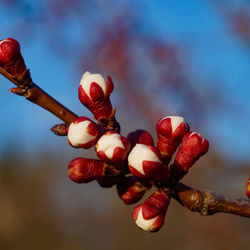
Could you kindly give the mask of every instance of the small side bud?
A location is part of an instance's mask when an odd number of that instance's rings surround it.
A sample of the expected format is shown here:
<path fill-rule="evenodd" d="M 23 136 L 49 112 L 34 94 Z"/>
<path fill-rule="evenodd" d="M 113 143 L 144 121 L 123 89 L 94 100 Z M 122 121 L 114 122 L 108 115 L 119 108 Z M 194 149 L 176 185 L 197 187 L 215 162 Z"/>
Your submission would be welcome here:
<path fill-rule="evenodd" d="M 249 200 L 250 198 L 250 177 L 249 177 L 246 187 L 246 194 Z"/>
<path fill-rule="evenodd" d="M 133 214 L 133 218 L 138 227 L 143 230 L 149 232 L 155 232 L 160 230 L 164 223 L 165 217 L 170 201 L 170 197 L 171 193 L 169 189 L 160 189 L 156 191 L 145 201 L 145 202 L 135 208 Z"/>
<path fill-rule="evenodd" d="M 123 201 L 126 205 L 132 204 L 137 202 L 141 199 L 148 189 L 150 189 L 152 185 L 149 182 L 140 180 L 140 179 L 134 176 L 126 176 L 122 181 L 117 184 L 117 191 L 119 196 Z"/>
<path fill-rule="evenodd" d="M 114 167 L 106 164 L 105 163 L 98 160 L 83 158 L 75 158 L 69 163 L 68 168 L 68 175 L 71 180 L 77 183 L 87 183 L 91 181 L 95 180 L 101 177 L 110 176 L 115 176 L 119 175 L 120 171 L 115 169 Z"/>
<path fill-rule="evenodd" d="M 0 40 L 0 67 L 1 67 L 13 77 L 17 78 L 21 78 L 24 74 L 26 70 L 26 66 L 20 51 L 20 47 L 19 42 L 12 38 L 8 38 L 4 40 Z"/>
<path fill-rule="evenodd" d="M 17 95 L 24 96 L 25 92 L 25 90 L 19 87 L 16 87 L 9 89 L 10 92 Z"/>
<path fill-rule="evenodd" d="M 107 131 L 107 132 L 103 134 L 101 138 L 98 141 L 95 146 L 95 149 L 100 160 L 101 160 L 108 163 L 116 164 L 123 163 L 125 160 L 128 154 L 130 148 L 130 144 L 128 140 L 124 137 L 117 133 L 112 131 Z"/>
<path fill-rule="evenodd" d="M 87 149 L 91 147 L 96 143 L 100 136 L 100 130 L 99 126 L 88 118 L 86 117 L 80 117 L 75 120 L 75 121 L 71 123 L 67 129 L 68 133 L 68 141 L 71 146 L 77 148 L 82 148 Z"/>
<path fill-rule="evenodd" d="M 151 178 L 157 181 L 162 182 L 166 181 L 168 179 L 169 175 L 169 171 L 167 166 L 162 162 L 160 154 L 157 149 L 153 146 L 149 146 L 142 144 L 136 144 L 135 146 L 130 153 L 128 157 L 128 164 L 130 172 L 135 176 L 142 178 Z"/>
<path fill-rule="evenodd" d="M 64 122 L 64 124 L 57 124 L 51 128 L 51 130 L 55 135 L 62 136 L 66 136 L 67 134 L 67 126 Z"/>
<path fill-rule="evenodd" d="M 152 137 L 148 131 L 140 129 L 129 133 L 127 137 L 131 144 L 131 148 L 132 148 L 137 144 L 153 145 L 151 146 L 155 145 Z"/>
<path fill-rule="evenodd" d="M 183 137 L 189 130 L 189 128 L 188 124 L 184 122 L 184 118 L 179 116 L 168 116 L 159 120 L 156 126 L 157 136 L 158 138 L 157 143 L 157 147 L 159 150 L 163 158 L 165 163 L 168 164 L 170 161 L 172 156 L 180 144 Z"/>
<path fill-rule="evenodd" d="M 187 172 L 192 165 L 202 156 L 208 151 L 209 147 L 209 142 L 200 135 L 199 133 L 195 132 L 189 132 L 183 137 L 180 148 L 178 149 L 174 163 L 174 167 L 180 168 L 186 172 Z"/>

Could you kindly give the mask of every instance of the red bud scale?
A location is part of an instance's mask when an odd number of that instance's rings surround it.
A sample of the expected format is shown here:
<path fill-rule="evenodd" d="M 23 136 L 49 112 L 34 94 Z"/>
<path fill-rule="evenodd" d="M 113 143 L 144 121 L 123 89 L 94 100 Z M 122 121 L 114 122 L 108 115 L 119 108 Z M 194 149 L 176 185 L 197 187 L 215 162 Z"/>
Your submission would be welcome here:
<path fill-rule="evenodd" d="M 180 148 L 178 149 L 174 163 L 174 166 L 183 170 L 187 172 L 192 165 L 203 155 L 208 151 L 209 145 L 208 141 L 202 137 L 199 133 L 193 132 L 189 132 L 183 137 Z"/>
<path fill-rule="evenodd" d="M 249 177 L 246 187 L 246 194 L 249 200 L 250 198 L 250 177 Z"/>
<path fill-rule="evenodd" d="M 168 164 L 170 161 L 172 156 L 180 144 L 183 137 L 189 130 L 189 126 L 186 122 L 185 124 L 183 117 L 175 116 L 167 116 L 158 121 L 156 128 L 158 140 L 157 141 L 157 147 L 159 150 L 164 160 L 164 162 Z"/>
<path fill-rule="evenodd" d="M 161 189 L 156 191 L 145 201 L 145 202 L 135 208 L 133 213 L 133 217 L 138 227 L 145 231 L 151 232 L 155 232 L 159 230 L 163 226 L 165 217 L 170 201 L 170 195 L 171 193 L 169 189 Z"/>
<path fill-rule="evenodd" d="M 1 67 L 7 71 L 13 77 L 19 78 L 23 76 L 26 70 L 26 66 L 20 51 L 20 46 L 18 42 L 14 39 L 12 38 L 8 38 L 4 40 L 0 40 L 0 67 Z"/>

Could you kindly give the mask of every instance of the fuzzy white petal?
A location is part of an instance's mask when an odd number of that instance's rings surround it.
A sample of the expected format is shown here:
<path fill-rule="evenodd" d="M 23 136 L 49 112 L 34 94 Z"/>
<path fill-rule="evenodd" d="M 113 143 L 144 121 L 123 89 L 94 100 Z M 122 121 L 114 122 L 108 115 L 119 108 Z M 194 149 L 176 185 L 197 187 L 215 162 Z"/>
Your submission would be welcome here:
<path fill-rule="evenodd" d="M 151 150 L 150 150 L 149 146 L 142 144 L 136 144 L 135 146 L 130 153 L 128 157 L 128 163 L 139 172 L 144 175 L 145 175 L 145 173 L 143 169 L 143 161 L 152 161 L 161 163 L 161 162 L 156 154 Z"/>
<path fill-rule="evenodd" d="M 87 71 L 85 74 L 83 74 L 80 84 L 84 90 L 86 94 L 90 97 L 90 86 L 92 82 L 96 82 L 102 89 L 104 93 L 104 95 L 106 94 L 107 86 L 105 81 L 103 77 L 99 74 L 91 74 L 91 73 Z"/>
<path fill-rule="evenodd" d="M 112 134 L 104 135 L 98 140 L 97 145 L 98 143 L 97 152 L 102 151 L 106 154 L 106 155 L 110 160 L 113 156 L 114 150 L 116 147 L 121 147 L 119 148 L 125 149 L 125 147 L 122 142 L 121 140 L 121 136 L 120 135 L 115 133 L 116 134 Z"/>
<path fill-rule="evenodd" d="M 184 118 L 179 116 L 169 116 L 167 117 L 171 119 L 172 133 L 174 133 L 178 126 L 183 122 L 184 122 Z"/>
<path fill-rule="evenodd" d="M 145 231 L 150 231 L 148 232 L 152 231 L 152 225 L 156 220 L 159 217 L 157 216 L 154 218 L 147 220 L 144 219 L 142 214 L 142 210 L 141 208 L 138 214 L 138 217 L 136 221 L 137 226 Z"/>
<path fill-rule="evenodd" d="M 87 121 L 83 121 L 76 124 L 73 123 L 69 126 L 68 137 L 69 140 L 72 145 L 77 147 L 78 146 L 81 144 L 83 144 L 87 143 L 92 140 L 96 137 L 86 132 L 87 128 L 91 122 L 92 121 L 85 120 Z"/>

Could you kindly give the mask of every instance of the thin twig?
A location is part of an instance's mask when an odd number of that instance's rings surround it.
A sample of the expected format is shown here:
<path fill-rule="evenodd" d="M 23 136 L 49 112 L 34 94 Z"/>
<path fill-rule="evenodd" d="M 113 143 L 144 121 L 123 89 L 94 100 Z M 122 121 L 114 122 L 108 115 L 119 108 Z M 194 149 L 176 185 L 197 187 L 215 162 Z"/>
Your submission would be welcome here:
<path fill-rule="evenodd" d="M 179 202 L 183 206 L 194 212 L 198 212 L 202 215 L 212 215 L 216 213 L 228 213 L 238 215 L 245 217 L 250 217 L 250 200 L 244 199 L 235 199 L 226 197 L 222 195 L 219 195 L 207 190 L 203 191 L 189 187 L 179 182 L 174 188 L 173 198 Z"/>
<path fill-rule="evenodd" d="M 78 116 L 61 104 L 49 95 L 39 87 L 35 84 L 33 82 L 31 78 L 28 70 L 26 70 L 26 71 L 22 78 L 18 79 L 15 79 L 8 73 L 2 68 L 0 66 L 0 73 L 5 77 L 15 84 L 18 88 L 11 91 L 12 92 L 16 94 L 22 95 L 28 100 L 36 104 L 52 113 L 67 124 L 68 125 L 72 122 L 78 118 Z"/>

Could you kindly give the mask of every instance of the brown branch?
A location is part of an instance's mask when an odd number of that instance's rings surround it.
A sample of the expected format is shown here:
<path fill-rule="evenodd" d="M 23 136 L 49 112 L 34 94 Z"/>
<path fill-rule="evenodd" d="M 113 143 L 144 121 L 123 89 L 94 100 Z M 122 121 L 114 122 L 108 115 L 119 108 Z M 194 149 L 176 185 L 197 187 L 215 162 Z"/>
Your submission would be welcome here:
<path fill-rule="evenodd" d="M 221 195 L 215 194 L 212 192 L 207 190 L 203 191 L 196 189 L 191 188 L 179 182 L 174 188 L 173 198 L 179 202 L 183 206 L 187 208 L 193 212 L 198 212 L 202 215 L 212 215 L 216 213 L 228 213 L 238 215 L 245 217 L 250 217 L 250 200 L 242 199 L 235 199 L 226 197 Z"/>
<path fill-rule="evenodd" d="M 173 187 L 173 198 L 177 200 L 183 206 L 194 212 L 198 212 L 202 215 L 212 215 L 216 213 L 229 213 L 246 217 L 250 217 L 250 200 L 240 199 L 233 199 L 225 197 L 224 196 L 215 194 L 209 191 L 200 191 L 200 190 L 191 188 L 179 182 L 175 186 L 175 183 L 183 177 L 187 173 L 177 172 L 173 171 L 171 181 L 164 183 L 164 185 Z M 17 88 L 10 89 L 13 93 L 24 96 L 28 100 L 36 104 L 52 113 L 67 124 L 57 125 L 52 128 L 52 131 L 59 135 L 66 135 L 66 126 L 75 120 L 78 116 L 58 102 L 35 84 L 33 82 L 27 69 L 25 73 L 20 79 L 15 79 L 3 69 L 0 66 L 0 74 L 1 74 L 15 84 Z"/>
<path fill-rule="evenodd" d="M 26 99 L 30 101 L 47 110 L 52 113 L 67 124 L 68 125 L 76 119 L 78 118 L 78 116 L 61 104 L 49 95 L 35 84 L 33 82 L 30 76 L 29 71 L 28 69 L 20 79 L 16 79 L 14 78 L 7 72 L 2 68 L 0 66 L 0 73 L 5 77 L 15 84 L 18 88 L 11 89 L 11 92 L 19 95 L 23 95 Z"/>

